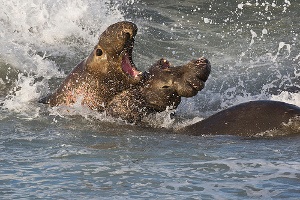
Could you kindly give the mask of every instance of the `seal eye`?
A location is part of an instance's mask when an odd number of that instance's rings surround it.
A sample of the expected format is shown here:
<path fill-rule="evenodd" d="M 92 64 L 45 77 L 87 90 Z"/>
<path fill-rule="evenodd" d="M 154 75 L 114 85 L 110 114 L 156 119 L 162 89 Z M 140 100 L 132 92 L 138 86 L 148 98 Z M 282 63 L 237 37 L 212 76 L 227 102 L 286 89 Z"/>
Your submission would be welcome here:
<path fill-rule="evenodd" d="M 100 49 L 98 49 L 97 48 L 96 53 L 97 56 L 101 56 L 103 53 L 104 52 Z"/>

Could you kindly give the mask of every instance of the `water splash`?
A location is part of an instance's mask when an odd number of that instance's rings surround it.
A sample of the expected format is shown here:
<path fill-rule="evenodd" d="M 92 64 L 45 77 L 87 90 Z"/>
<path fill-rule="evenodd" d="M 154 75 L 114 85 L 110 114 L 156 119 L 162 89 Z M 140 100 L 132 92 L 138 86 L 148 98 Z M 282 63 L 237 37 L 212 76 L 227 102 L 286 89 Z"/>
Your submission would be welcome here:
<path fill-rule="evenodd" d="M 276 99 L 288 102 L 290 100 L 279 94 L 286 92 L 294 97 L 299 87 L 299 60 L 297 27 L 284 22 L 291 18 L 289 12 L 297 11 L 297 5 L 287 1 L 269 3 L 265 1 L 253 3 L 249 1 L 242 3 L 235 1 L 228 2 L 228 9 L 220 9 L 218 2 L 204 2 L 200 5 L 189 5 L 191 9 L 184 9 L 179 1 L 171 6 L 167 3 L 153 3 L 155 10 L 151 8 L 143 1 L 128 1 L 126 6 L 106 0 L 97 1 L 93 0 L 85 1 L 81 0 L 58 2 L 47 0 L 38 1 L 31 0 L 21 1 L 15 0 L 7 2 L 1 2 L 0 15 L 0 43 L 3 48 L 0 51 L 0 61 L 18 70 L 23 74 L 11 79 L 14 83 L 10 93 L 4 101 L 5 108 L 15 110 L 14 102 L 22 108 L 22 104 L 30 110 L 31 106 L 29 102 L 54 89 L 65 75 L 69 71 L 82 59 L 86 56 L 94 45 L 100 33 L 109 25 L 125 18 L 137 23 L 139 27 L 139 34 L 136 43 L 135 52 L 138 65 L 149 65 L 154 60 L 164 57 L 168 58 L 175 66 L 195 57 L 204 55 L 211 61 L 213 70 L 204 90 L 194 98 L 184 99 L 178 110 L 179 114 L 205 117 L 227 107 L 250 100 L 267 99 Z M 7 82 L 5 77 L 1 77 L 0 85 Z M 172 120 L 168 120 L 167 124 L 162 126 L 170 126 Z M 31 94 L 30 98 L 26 97 L 26 93 Z M 290 101 L 295 103 L 297 98 Z"/>
<path fill-rule="evenodd" d="M 23 1 L 17 0 L 0 2 L 0 43 L 1 47 L 0 52 L 1 69 L 6 69 L 7 64 L 12 68 L 19 70 L 18 74 L 15 78 L 11 76 L 6 79 L 1 78 L 3 85 L 9 79 L 13 82 L 10 93 L 6 95 L 2 108 L 21 113 L 30 110 L 33 117 L 38 115 L 39 107 L 30 105 L 30 102 L 35 101 L 41 96 L 49 92 L 48 83 L 49 79 L 55 79 L 65 77 L 64 69 L 70 70 L 76 65 L 68 60 L 73 60 L 74 55 L 79 54 L 78 62 L 85 57 L 89 50 L 93 47 L 102 31 L 109 25 L 119 20 L 123 20 L 123 16 L 118 9 L 118 5 L 106 0 L 96 1 L 71 0 L 55 2 L 57 1 L 45 0 L 40 1 L 30 0 Z M 5 73 L 9 76 L 9 72 L 7 69 Z"/>

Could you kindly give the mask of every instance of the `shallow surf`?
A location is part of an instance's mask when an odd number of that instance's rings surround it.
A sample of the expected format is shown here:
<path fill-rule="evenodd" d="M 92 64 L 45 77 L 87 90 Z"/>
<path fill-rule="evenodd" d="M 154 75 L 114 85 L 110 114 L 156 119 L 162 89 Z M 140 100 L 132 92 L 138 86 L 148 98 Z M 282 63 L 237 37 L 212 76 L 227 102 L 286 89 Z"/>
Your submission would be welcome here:
<path fill-rule="evenodd" d="M 173 134 L 169 129 L 183 126 L 197 121 L 230 106 L 251 100 L 279 100 L 300 106 L 300 91 L 299 12 L 299 4 L 292 1 L 245 1 L 233 0 L 222 2 L 201 0 L 177 2 L 171 1 L 158 2 L 148 1 L 85 1 L 79 0 L 54 2 L 47 0 L 37 2 L 33 0 L 0 2 L 0 106 L 0 155 L 0 194 L 3 199 L 152 199 L 268 199 L 299 199 L 300 175 L 299 171 L 300 163 L 298 137 L 251 140 L 232 136 L 202 136 L 196 137 Z M 133 58 L 136 65 L 140 70 L 146 70 L 154 61 L 164 57 L 176 65 L 182 64 L 193 58 L 204 56 L 208 58 L 212 64 L 212 72 L 204 89 L 197 96 L 183 100 L 176 113 L 178 119 L 170 118 L 168 112 L 160 114 L 148 119 L 149 124 L 144 127 L 131 125 L 119 120 L 91 111 L 79 105 L 69 108 L 52 108 L 36 103 L 39 98 L 55 89 L 74 66 L 87 56 L 95 45 L 100 34 L 107 26 L 121 20 L 130 20 L 138 25 L 139 31 L 136 39 Z"/>

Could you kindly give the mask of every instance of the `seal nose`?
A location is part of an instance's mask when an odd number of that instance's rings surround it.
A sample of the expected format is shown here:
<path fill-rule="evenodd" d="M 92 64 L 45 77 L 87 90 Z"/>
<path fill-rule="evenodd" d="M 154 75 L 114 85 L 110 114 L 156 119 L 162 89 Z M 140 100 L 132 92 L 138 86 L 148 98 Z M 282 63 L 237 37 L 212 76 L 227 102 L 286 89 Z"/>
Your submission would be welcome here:
<path fill-rule="evenodd" d="M 204 71 L 202 71 L 201 79 L 205 82 L 208 78 L 211 71 L 211 65 L 209 61 L 209 60 L 204 57 L 200 57 L 202 58 L 199 58 L 196 62 L 197 67 L 202 68 L 200 69 Z"/>
<path fill-rule="evenodd" d="M 136 35 L 136 31 L 131 29 L 126 29 L 122 31 L 122 34 L 125 35 L 126 38 L 129 39 L 134 39 Z"/>
<path fill-rule="evenodd" d="M 136 35 L 138 30 L 137 25 L 131 22 L 128 22 L 129 24 L 132 36 L 133 37 Z"/>
<path fill-rule="evenodd" d="M 122 21 L 124 22 L 120 22 L 118 23 L 122 24 L 122 34 L 124 34 L 127 36 L 125 37 L 130 36 L 128 39 L 133 39 L 137 33 L 138 28 L 137 27 L 134 23 L 126 21 Z"/>
<path fill-rule="evenodd" d="M 209 63 L 208 59 L 207 59 L 204 57 L 200 57 L 198 60 L 199 63 Z"/>
<path fill-rule="evenodd" d="M 125 32 L 124 34 L 127 39 L 131 39 L 132 38 L 130 33 L 129 32 Z"/>

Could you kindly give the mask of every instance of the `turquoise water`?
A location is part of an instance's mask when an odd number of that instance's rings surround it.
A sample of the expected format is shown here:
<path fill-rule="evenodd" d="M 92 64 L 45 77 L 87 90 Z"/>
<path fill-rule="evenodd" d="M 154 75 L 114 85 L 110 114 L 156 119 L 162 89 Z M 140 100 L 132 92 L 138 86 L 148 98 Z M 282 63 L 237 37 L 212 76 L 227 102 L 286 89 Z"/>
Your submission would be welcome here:
<path fill-rule="evenodd" d="M 231 136 L 205 136 L 195 137 L 173 134 L 171 129 L 199 120 L 229 106 L 255 99 L 278 100 L 300 105 L 299 28 L 299 4 L 295 1 L 204 1 L 116 1 L 95 0 L 83 1 L 79 0 L 54 2 L 45 0 L 37 2 L 33 0 L 0 1 L 0 102 L 0 199 L 268 199 L 299 199 L 300 176 L 299 137 L 252 140 Z M 101 32 L 109 25 L 120 20 L 129 20 L 135 22 L 139 28 L 134 50 L 134 61 L 139 69 L 144 70 L 154 61 L 162 57 L 168 58 L 173 64 L 178 65 L 203 55 L 212 62 L 212 72 L 205 89 L 193 98 L 184 99 L 177 111 L 177 120 L 169 118 L 168 112 L 148 118 L 149 124 L 145 127 L 131 125 L 92 111 L 78 105 L 71 108 L 51 108 L 37 103 L 37 99 L 56 88 L 70 70 L 82 59 L 89 54 Z"/>

